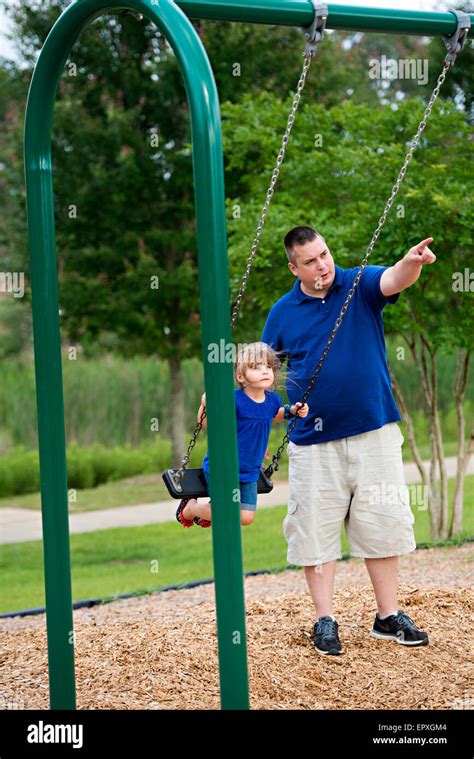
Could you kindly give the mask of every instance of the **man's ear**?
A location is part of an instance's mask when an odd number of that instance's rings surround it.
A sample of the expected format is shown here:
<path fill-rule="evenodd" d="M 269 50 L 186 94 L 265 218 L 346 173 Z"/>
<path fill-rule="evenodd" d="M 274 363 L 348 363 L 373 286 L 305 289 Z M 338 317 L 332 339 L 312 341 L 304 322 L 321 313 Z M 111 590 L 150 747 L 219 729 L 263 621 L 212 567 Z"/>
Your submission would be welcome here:
<path fill-rule="evenodd" d="M 298 272 L 297 268 L 295 264 L 291 262 L 288 262 L 288 267 L 293 274 L 293 275 L 297 277 L 298 276 Z"/>

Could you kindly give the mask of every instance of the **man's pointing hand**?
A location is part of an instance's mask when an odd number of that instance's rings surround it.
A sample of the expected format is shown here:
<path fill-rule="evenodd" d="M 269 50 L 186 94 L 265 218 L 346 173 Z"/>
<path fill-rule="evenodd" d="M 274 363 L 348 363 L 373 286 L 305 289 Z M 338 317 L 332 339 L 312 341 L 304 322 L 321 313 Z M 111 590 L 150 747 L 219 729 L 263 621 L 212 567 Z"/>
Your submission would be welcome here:
<path fill-rule="evenodd" d="M 434 263 L 436 260 L 436 256 L 428 246 L 434 239 L 430 237 L 425 239 L 415 246 L 410 249 L 406 255 L 405 258 L 411 262 L 416 263 L 419 265 L 430 264 Z"/>

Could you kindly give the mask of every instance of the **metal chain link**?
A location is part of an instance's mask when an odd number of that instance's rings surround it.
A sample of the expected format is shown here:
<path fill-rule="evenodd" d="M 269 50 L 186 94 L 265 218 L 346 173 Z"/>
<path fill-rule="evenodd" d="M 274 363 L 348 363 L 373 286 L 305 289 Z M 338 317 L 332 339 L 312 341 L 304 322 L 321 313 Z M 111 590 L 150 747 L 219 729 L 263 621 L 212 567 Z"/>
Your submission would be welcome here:
<path fill-rule="evenodd" d="M 314 50 L 307 50 L 304 54 L 304 62 L 287 122 L 285 131 L 267 192 L 265 201 L 257 227 L 255 236 L 240 284 L 238 293 L 232 313 L 231 324 L 231 330 L 233 330 L 240 308 L 243 295 L 246 288 L 250 272 L 256 253 L 268 211 L 284 158 L 290 135 L 313 56 Z M 191 454 L 203 425 L 206 414 L 205 408 L 199 420 L 196 425 L 180 467 L 174 475 L 177 482 L 181 480 L 190 459 Z"/>
<path fill-rule="evenodd" d="M 240 285 L 238 293 L 232 314 L 231 325 L 232 330 L 239 312 L 242 299 L 248 280 L 253 261 L 259 244 L 261 233 L 264 227 L 267 214 L 279 175 L 281 166 L 283 162 L 291 131 L 304 87 L 313 56 L 313 52 L 309 51 L 304 54 L 304 63 L 295 94 L 288 119 L 286 128 L 271 179 L 269 187 L 267 191 L 266 198 L 257 227 L 255 236 Z"/>
<path fill-rule="evenodd" d="M 446 76 L 450 63 L 445 60 L 443 67 L 424 113 L 398 176 L 371 240 L 367 248 L 358 272 L 349 291 L 320 358 L 306 390 L 301 399 L 302 404 L 306 403 L 333 341 L 360 280 L 363 271 L 372 252 L 376 242 L 384 225 L 395 198 L 399 190 L 414 152 L 418 144 L 422 133 L 425 128 L 433 107 Z M 279 461 L 289 440 L 289 436 L 296 425 L 298 417 L 296 415 L 289 425 L 277 452 L 272 456 L 272 462 L 265 471 L 266 475 L 270 477 L 273 473 L 279 469 Z"/>

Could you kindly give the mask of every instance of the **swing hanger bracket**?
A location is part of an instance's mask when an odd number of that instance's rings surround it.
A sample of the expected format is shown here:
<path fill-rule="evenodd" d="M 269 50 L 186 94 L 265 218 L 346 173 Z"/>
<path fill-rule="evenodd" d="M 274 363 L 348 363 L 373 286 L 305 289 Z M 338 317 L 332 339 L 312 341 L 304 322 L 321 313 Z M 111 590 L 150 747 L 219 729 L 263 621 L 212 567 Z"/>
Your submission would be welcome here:
<path fill-rule="evenodd" d="M 171 479 L 174 486 L 177 491 L 180 492 L 182 491 L 182 487 L 181 483 L 182 477 L 182 471 L 181 473 L 179 469 L 174 469 L 176 470 L 169 470 L 170 479 Z"/>
<path fill-rule="evenodd" d="M 328 9 L 327 5 L 316 0 L 311 0 L 314 10 L 314 16 L 312 24 L 308 27 L 303 27 L 303 31 L 306 39 L 307 39 L 307 44 L 304 51 L 304 55 L 314 54 L 318 43 L 322 41 L 324 34 L 328 13 Z"/>
<path fill-rule="evenodd" d="M 443 40 L 448 50 L 445 59 L 445 63 L 451 67 L 454 63 L 457 55 L 461 52 L 465 45 L 471 25 L 470 20 L 470 15 L 462 11 L 456 10 L 449 11 L 457 17 L 457 27 L 455 31 L 452 35 L 444 36 Z"/>

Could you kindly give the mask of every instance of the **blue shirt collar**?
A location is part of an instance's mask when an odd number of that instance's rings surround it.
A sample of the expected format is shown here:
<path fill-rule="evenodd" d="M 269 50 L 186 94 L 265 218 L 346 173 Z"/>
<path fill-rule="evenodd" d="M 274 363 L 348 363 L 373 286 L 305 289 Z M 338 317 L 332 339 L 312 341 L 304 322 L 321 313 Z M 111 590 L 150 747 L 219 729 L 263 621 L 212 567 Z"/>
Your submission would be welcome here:
<path fill-rule="evenodd" d="M 317 296 L 313 296 L 305 294 L 301 289 L 301 282 L 298 277 L 293 287 L 293 294 L 295 298 L 298 303 L 302 302 L 307 299 L 311 299 L 312 300 L 317 299 Z M 334 280 L 325 297 L 325 298 L 329 296 L 333 289 L 341 287 L 343 284 L 343 274 L 342 270 L 339 266 L 335 265 L 335 276 Z"/>

